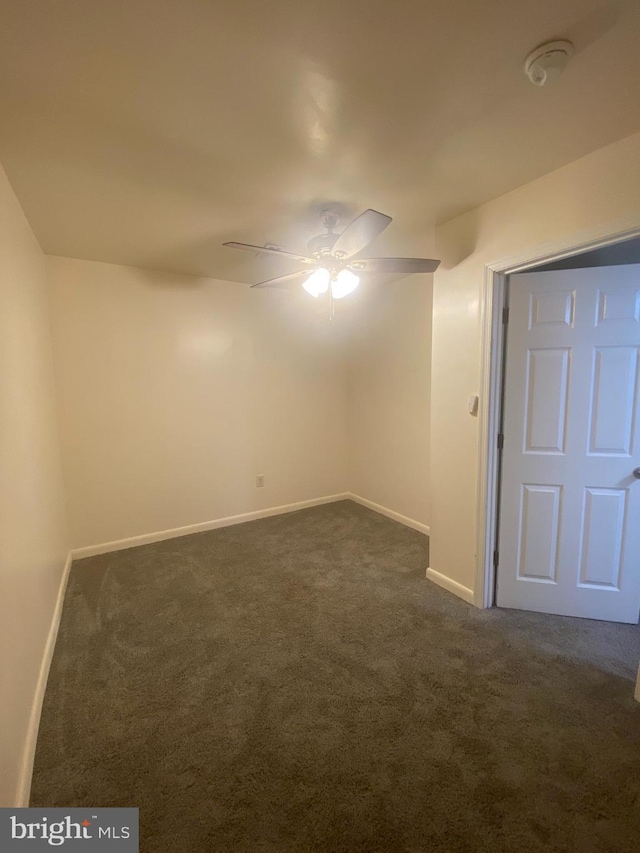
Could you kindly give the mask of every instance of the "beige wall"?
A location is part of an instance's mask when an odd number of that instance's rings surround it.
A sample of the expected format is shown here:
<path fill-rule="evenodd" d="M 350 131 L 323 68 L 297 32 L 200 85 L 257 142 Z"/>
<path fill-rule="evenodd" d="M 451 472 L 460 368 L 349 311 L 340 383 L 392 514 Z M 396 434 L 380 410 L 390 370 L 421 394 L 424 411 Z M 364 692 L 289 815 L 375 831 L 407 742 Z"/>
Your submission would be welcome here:
<path fill-rule="evenodd" d="M 351 332 L 351 354 L 349 366 L 349 490 L 367 500 L 428 526 L 430 497 L 429 462 L 432 276 L 421 275 L 390 283 L 371 284 L 369 296 L 353 307 L 363 309 Z"/>
<path fill-rule="evenodd" d="M 27 744 L 28 727 L 38 678 L 62 573 L 69 549 L 54 395 L 54 385 L 44 257 L 1 168 L 0 171 L 0 404 L 0 806 L 16 805 L 22 760 Z"/>
<path fill-rule="evenodd" d="M 277 290 L 253 291 L 241 284 L 167 274 L 121 266 L 49 257 L 54 342 L 63 442 L 63 456 L 74 547 L 78 548 L 339 493 L 346 490 L 347 376 L 339 317 L 331 326 L 322 308 L 303 292 L 296 296 Z M 265 474 L 265 488 L 255 487 L 255 476 Z"/>
<path fill-rule="evenodd" d="M 467 414 L 467 398 L 478 391 L 480 350 L 479 309 L 485 266 L 540 248 L 539 256 L 564 242 L 567 246 L 615 233 L 640 221 L 640 133 L 583 158 L 437 228 L 436 250 L 443 261 L 434 281 L 431 457 L 432 502 L 431 509 L 431 568 L 471 591 L 475 584 L 478 443 L 478 419 Z"/>
<path fill-rule="evenodd" d="M 52 291 L 53 323 L 65 470 L 74 548 L 79 548 L 348 491 L 423 524 L 429 523 L 429 385 L 431 342 L 431 277 L 423 276 L 361 288 L 353 298 L 337 305 L 335 319 L 329 324 L 324 302 L 315 303 L 305 292 L 252 291 L 244 285 L 52 256 L 47 262 Z M 254 487 L 257 473 L 265 474 L 265 488 Z"/>

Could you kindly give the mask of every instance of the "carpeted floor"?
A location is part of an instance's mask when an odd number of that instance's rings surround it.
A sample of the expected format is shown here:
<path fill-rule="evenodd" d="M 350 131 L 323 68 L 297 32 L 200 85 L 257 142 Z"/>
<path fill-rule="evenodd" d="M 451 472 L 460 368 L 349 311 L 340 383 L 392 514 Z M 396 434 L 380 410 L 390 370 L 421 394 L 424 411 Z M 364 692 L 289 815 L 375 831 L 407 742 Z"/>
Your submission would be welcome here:
<path fill-rule="evenodd" d="M 428 539 L 349 501 L 74 562 L 43 710 L 32 789 L 32 806 L 140 806 L 142 853 L 224 851 L 397 851 L 458 853 L 516 851 L 637 852 L 640 848 L 640 705 L 631 698 L 640 651 L 638 627 L 507 611 L 478 611 L 427 581 Z"/>

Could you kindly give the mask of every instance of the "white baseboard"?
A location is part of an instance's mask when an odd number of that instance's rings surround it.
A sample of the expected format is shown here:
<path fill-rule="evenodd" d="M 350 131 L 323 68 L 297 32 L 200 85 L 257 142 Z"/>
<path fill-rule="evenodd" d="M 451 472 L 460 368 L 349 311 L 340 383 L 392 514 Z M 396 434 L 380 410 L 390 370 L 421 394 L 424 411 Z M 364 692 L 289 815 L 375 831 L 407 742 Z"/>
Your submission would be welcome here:
<path fill-rule="evenodd" d="M 426 575 L 427 578 L 443 588 L 461 598 L 470 604 L 474 604 L 474 594 L 472 590 L 445 576 L 431 568 L 427 568 Z"/>
<path fill-rule="evenodd" d="M 74 559 L 80 559 L 179 537 L 243 523 L 259 519 L 347 499 L 351 497 L 348 493 L 343 493 L 250 512 L 185 526 L 90 546 L 73 549 L 72 554 Z"/>
<path fill-rule="evenodd" d="M 404 525 L 420 532 L 428 536 L 430 532 L 429 526 L 373 502 L 369 500 L 349 492 L 346 497 L 372 510 L 388 517 Z"/>
<path fill-rule="evenodd" d="M 66 589 L 73 558 L 70 550 L 61 577 L 57 596 L 43 655 L 30 714 L 29 721 L 15 799 L 15 808 L 29 807 L 29 802 L 32 776 L 41 712 L 51 663 L 58 633 Z"/>

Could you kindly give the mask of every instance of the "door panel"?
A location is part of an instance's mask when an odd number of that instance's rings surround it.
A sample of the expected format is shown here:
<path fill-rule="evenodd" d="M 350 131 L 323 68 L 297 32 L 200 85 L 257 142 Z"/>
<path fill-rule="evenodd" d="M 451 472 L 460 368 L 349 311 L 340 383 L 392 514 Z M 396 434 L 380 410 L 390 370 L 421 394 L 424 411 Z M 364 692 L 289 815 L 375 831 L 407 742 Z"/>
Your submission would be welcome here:
<path fill-rule="evenodd" d="M 565 443 L 565 431 L 568 400 L 567 399 L 570 348 L 540 348 L 528 350 L 526 382 L 527 389 L 525 417 L 525 445 L 524 449 L 526 453 L 564 453 Z"/>
<path fill-rule="evenodd" d="M 530 298 L 531 314 L 529 329 L 542 325 L 564 325 L 571 328 L 573 324 L 575 301 L 575 291 L 551 291 L 553 292 L 544 291 L 540 293 L 532 293 Z"/>
<path fill-rule="evenodd" d="M 617 347 L 596 347 L 594 351 L 593 392 L 591 397 L 589 455 L 615 455 L 628 457 L 631 453 L 631 445 L 633 426 L 634 404 L 637 394 L 637 366 L 639 350 L 635 347 L 615 346 Z"/>
<path fill-rule="evenodd" d="M 510 278 L 510 315 L 506 347 L 504 425 L 497 604 L 502 606 L 625 622 L 637 622 L 640 609 L 640 483 L 631 473 L 640 463 L 640 266 L 625 266 L 515 275 Z"/>
<path fill-rule="evenodd" d="M 556 583 L 558 533 L 561 499 L 561 486 L 523 485 L 521 495 L 520 531 L 518 553 L 518 579 L 532 580 L 537 582 Z"/>
<path fill-rule="evenodd" d="M 582 555 L 581 561 L 580 584 L 595 587 L 606 587 L 619 590 L 623 538 L 628 490 L 593 488 L 586 488 L 584 498 Z"/>
<path fill-rule="evenodd" d="M 629 320 L 631 321 L 640 322 L 640 288 L 628 287 L 618 287 L 613 284 L 608 286 L 604 285 L 598 289 L 598 324 Z"/>

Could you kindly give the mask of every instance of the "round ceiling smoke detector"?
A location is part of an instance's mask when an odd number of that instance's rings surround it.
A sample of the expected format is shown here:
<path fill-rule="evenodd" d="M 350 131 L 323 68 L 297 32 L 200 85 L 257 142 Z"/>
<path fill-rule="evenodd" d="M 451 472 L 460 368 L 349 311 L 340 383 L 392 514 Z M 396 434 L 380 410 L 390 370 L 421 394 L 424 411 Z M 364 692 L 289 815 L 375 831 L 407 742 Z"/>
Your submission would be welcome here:
<path fill-rule="evenodd" d="M 564 40 L 558 40 L 541 45 L 529 54 L 524 63 L 524 71 L 531 82 L 538 86 L 543 86 L 561 75 L 574 53 L 574 48 L 571 42 Z"/>

